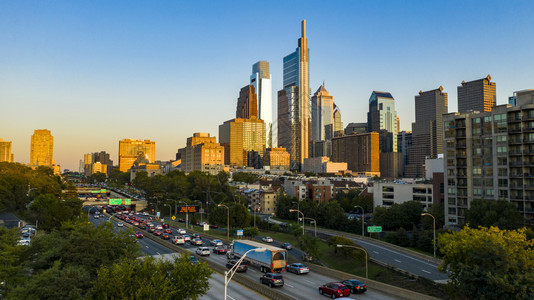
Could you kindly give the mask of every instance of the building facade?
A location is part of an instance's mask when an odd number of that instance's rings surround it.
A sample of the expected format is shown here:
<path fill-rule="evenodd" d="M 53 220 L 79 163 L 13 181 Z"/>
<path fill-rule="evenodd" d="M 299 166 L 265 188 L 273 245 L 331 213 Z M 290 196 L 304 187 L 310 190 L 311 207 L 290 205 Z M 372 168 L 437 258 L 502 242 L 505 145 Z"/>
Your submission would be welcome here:
<path fill-rule="evenodd" d="M 255 151 L 261 156 L 263 156 L 265 149 L 265 133 L 266 133 L 264 121 L 256 118 L 256 116 L 248 119 L 238 118 L 224 122 L 223 124 L 219 126 L 219 141 L 221 145 L 225 147 L 225 164 L 239 167 L 248 166 L 248 153 L 251 151 Z"/>
<path fill-rule="evenodd" d="M 334 126 L 334 99 L 325 88 L 323 83 L 311 98 L 311 105 L 312 109 L 311 116 L 311 137 L 312 141 L 323 141 L 332 139 L 334 131 L 333 124 Z"/>
<path fill-rule="evenodd" d="M 496 83 L 491 81 L 491 77 L 489 74 L 487 77 L 469 82 L 462 81 L 461 86 L 457 86 L 458 98 L 458 111 L 461 113 L 472 111 L 486 112 L 491 111 L 492 108 L 496 106 Z"/>
<path fill-rule="evenodd" d="M 51 134 L 50 130 L 44 129 L 36 129 L 34 133 L 31 138 L 30 166 L 48 166 L 52 167 L 55 163 L 53 159 L 53 137 Z"/>
<path fill-rule="evenodd" d="M 263 159 L 263 165 L 268 166 L 272 169 L 289 170 L 290 166 L 290 155 L 285 148 L 278 147 L 280 148 L 267 148 L 264 154 Z"/>
<path fill-rule="evenodd" d="M 12 142 L 10 141 L 3 141 L 1 138 L 0 141 L 0 162 L 14 162 L 14 156 L 12 152 Z"/>
<path fill-rule="evenodd" d="M 408 150 L 409 148 L 412 144 L 412 132 L 410 131 L 402 131 L 398 133 L 397 138 L 397 142 L 398 152 L 401 152 L 402 154 L 404 168 L 403 175 L 404 177 L 406 166 L 408 163 Z"/>
<path fill-rule="evenodd" d="M 146 140 L 123 139 L 119 141 L 119 170 L 122 172 L 127 172 L 133 165 L 136 160 L 141 156 L 147 159 L 151 163 L 155 163 L 155 154 L 156 150 L 154 141 Z"/>
<path fill-rule="evenodd" d="M 253 85 L 247 85 L 240 90 L 240 94 L 238 98 L 236 113 L 236 118 L 243 118 L 247 119 L 253 117 L 258 118 L 258 104 L 257 95 L 255 89 Z"/>
<path fill-rule="evenodd" d="M 336 137 L 332 139 L 332 161 L 337 162 L 346 162 L 349 170 L 360 173 L 372 173 L 379 176 L 380 172 L 379 134 L 376 132 L 370 132 L 372 133 L 356 134 L 340 137 Z"/>
<path fill-rule="evenodd" d="M 99 172 L 106 173 L 108 176 L 113 168 L 113 162 L 110 158 L 110 154 L 103 151 L 100 152 L 90 153 L 84 155 L 84 172 L 86 176 Z M 94 165 L 99 162 L 99 165 Z M 102 172 L 103 169 L 106 172 Z"/>
<path fill-rule="evenodd" d="M 377 132 L 384 130 L 392 134 L 392 146 L 391 151 L 388 151 L 391 149 L 381 149 L 381 152 L 393 152 L 397 152 L 397 113 L 395 109 L 395 101 L 391 94 L 387 92 L 383 92 L 373 91 L 370 97 L 369 101 L 368 124 L 368 128 L 369 132 Z"/>
<path fill-rule="evenodd" d="M 359 134 L 368 132 L 368 123 L 349 123 L 345 129 L 344 130 L 344 135 Z"/>
<path fill-rule="evenodd" d="M 278 92 L 278 146 L 286 148 L 291 155 L 291 170 L 300 170 L 305 158 L 309 157 L 309 144 L 311 136 L 310 103 L 309 73 L 308 66 L 308 42 L 306 36 L 306 21 L 303 20 L 301 26 L 301 36 L 298 41 L 298 46 L 295 52 L 294 52 L 283 58 L 283 90 Z"/>
<path fill-rule="evenodd" d="M 209 133 L 194 133 L 192 137 L 189 137 L 185 148 L 182 148 L 178 151 L 181 157 L 182 163 L 181 170 L 187 173 L 197 170 L 214 175 L 218 174 L 219 171 L 225 171 L 224 162 L 224 147 L 217 143 L 215 137 L 211 137 Z"/>
<path fill-rule="evenodd" d="M 303 172 L 312 172 L 316 174 L 330 174 L 347 171 L 347 162 L 334 162 L 330 161 L 329 157 L 324 156 L 322 157 L 314 157 L 305 159 L 304 163 Z"/>
<path fill-rule="evenodd" d="M 343 123 L 341 117 L 341 112 L 339 107 L 334 103 L 333 116 L 333 125 L 334 135 L 332 136 L 343 136 L 343 131 L 344 131 L 343 127 Z"/>
<path fill-rule="evenodd" d="M 269 62 L 265 61 L 259 61 L 252 66 L 252 74 L 250 77 L 250 84 L 254 86 L 257 95 L 258 105 L 258 118 L 264 121 L 266 126 L 266 147 L 273 147 L 273 133 L 272 129 L 273 125 L 272 96 L 272 82 L 269 65 Z"/>
<path fill-rule="evenodd" d="M 395 182 L 374 182 L 372 187 L 373 201 L 374 207 L 382 206 L 385 207 L 390 207 L 394 204 L 401 204 L 408 201 L 415 201 L 420 202 L 422 207 L 426 210 L 433 204 L 433 188 L 434 190 L 433 184 L 420 184 L 403 182 L 399 183 Z"/>

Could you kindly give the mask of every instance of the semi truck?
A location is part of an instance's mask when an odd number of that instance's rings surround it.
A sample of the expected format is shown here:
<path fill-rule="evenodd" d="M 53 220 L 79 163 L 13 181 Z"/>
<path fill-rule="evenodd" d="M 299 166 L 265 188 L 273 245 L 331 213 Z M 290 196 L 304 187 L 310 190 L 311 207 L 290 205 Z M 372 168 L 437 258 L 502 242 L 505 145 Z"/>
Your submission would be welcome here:
<path fill-rule="evenodd" d="M 252 251 L 248 253 L 244 259 L 247 262 L 252 265 L 258 266 L 262 272 L 279 272 L 284 270 L 287 264 L 287 250 L 250 240 L 234 240 L 227 254 L 228 259 L 240 258 L 248 251 L 257 248 L 266 248 L 266 251 L 262 252 L 256 252 Z"/>

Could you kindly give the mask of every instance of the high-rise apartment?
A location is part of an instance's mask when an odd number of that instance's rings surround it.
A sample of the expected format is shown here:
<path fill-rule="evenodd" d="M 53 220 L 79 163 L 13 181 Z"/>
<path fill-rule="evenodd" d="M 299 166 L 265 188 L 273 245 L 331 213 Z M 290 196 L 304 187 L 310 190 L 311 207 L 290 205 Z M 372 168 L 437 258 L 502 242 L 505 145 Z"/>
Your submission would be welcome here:
<path fill-rule="evenodd" d="M 272 147 L 273 139 L 272 124 L 273 126 L 272 95 L 272 81 L 269 66 L 269 62 L 265 61 L 259 61 L 252 66 L 252 74 L 250 77 L 250 84 L 254 86 L 257 95 L 258 105 L 258 118 L 264 121 L 266 126 L 266 147 Z"/>
<path fill-rule="evenodd" d="M 240 90 L 240 94 L 238 98 L 236 113 L 236 118 L 243 118 L 247 119 L 253 117 L 258 118 L 258 102 L 256 93 L 255 89 L 253 85 L 247 85 Z"/>
<path fill-rule="evenodd" d="M 389 142 L 381 142 L 381 145 L 391 145 L 388 149 L 380 148 L 380 152 L 397 152 L 397 113 L 395 109 L 395 102 L 393 96 L 387 92 L 383 92 L 373 91 L 369 100 L 368 127 L 369 132 L 378 132 L 384 130 L 392 134 Z M 386 135 L 380 135 L 382 136 L 386 137 Z"/>
<path fill-rule="evenodd" d="M 136 160 L 141 157 L 145 158 L 150 163 L 155 163 L 155 154 L 156 150 L 154 141 L 146 140 L 142 140 L 124 139 L 119 142 L 119 170 L 122 172 L 127 172 L 133 165 Z"/>
<path fill-rule="evenodd" d="M 1 138 L 0 140 L 0 162 L 13 162 L 14 160 L 14 156 L 12 153 L 12 142 L 10 141 L 3 141 Z"/>
<path fill-rule="evenodd" d="M 248 166 L 248 154 L 250 151 L 254 151 L 258 153 L 261 158 L 266 148 L 265 141 L 265 133 L 266 133 L 264 121 L 255 117 L 246 119 L 240 118 L 233 119 L 225 122 L 219 126 L 219 142 L 225 149 L 225 164 L 239 167 Z"/>
<path fill-rule="evenodd" d="M 324 83 L 323 83 L 311 98 L 311 105 L 312 109 L 311 120 L 311 137 L 312 141 L 316 141 L 331 140 L 333 136 L 334 128 L 333 129 L 334 118 L 334 99 L 325 88 Z"/>
<path fill-rule="evenodd" d="M 106 172 L 109 176 L 113 166 L 113 162 L 110 158 L 110 154 L 104 151 L 100 151 L 102 152 L 88 153 L 84 155 L 84 173 L 88 176 L 97 172 L 102 172 L 102 170 L 106 170 L 105 174 Z"/>
<path fill-rule="evenodd" d="M 34 133 L 31 138 L 30 166 L 48 166 L 52 167 L 54 165 L 53 154 L 53 137 L 51 134 L 50 130 L 44 129 L 36 129 Z"/>
<path fill-rule="evenodd" d="M 472 111 L 486 112 L 491 111 L 492 108 L 496 106 L 496 83 L 491 81 L 491 77 L 489 74 L 487 77 L 469 82 L 462 81 L 462 85 L 457 87 L 458 95 L 458 111 L 461 113 Z"/>
<path fill-rule="evenodd" d="M 306 22 L 304 19 L 301 24 L 301 36 L 298 41 L 298 45 L 296 51 L 283 58 L 283 84 L 284 88 L 278 92 L 278 145 L 282 147 L 287 148 L 290 153 L 292 170 L 300 170 L 305 158 L 309 157 L 309 144 L 311 136 L 310 107 L 310 97 L 308 60 L 308 42 L 306 36 Z"/>
<path fill-rule="evenodd" d="M 448 97 L 447 93 L 443 92 L 443 87 L 440 86 L 439 88 L 424 92 L 420 90 L 419 95 L 415 96 L 415 121 L 412 125 L 412 136 L 413 144 L 408 150 L 408 164 L 406 167 L 406 176 L 414 178 L 425 176 L 424 163 L 425 165 L 425 158 L 437 158 L 439 154 L 443 154 L 443 114 L 448 113 Z"/>

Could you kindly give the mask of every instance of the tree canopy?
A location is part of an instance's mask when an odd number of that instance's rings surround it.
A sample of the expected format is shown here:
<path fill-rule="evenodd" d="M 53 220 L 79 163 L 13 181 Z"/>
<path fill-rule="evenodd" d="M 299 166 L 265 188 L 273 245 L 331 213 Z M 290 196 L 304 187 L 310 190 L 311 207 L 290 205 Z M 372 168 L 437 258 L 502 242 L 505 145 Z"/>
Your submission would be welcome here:
<path fill-rule="evenodd" d="M 514 204 L 505 200 L 494 200 L 476 199 L 471 202 L 470 207 L 466 212 L 466 222 L 470 224 L 471 227 L 476 228 L 480 226 L 486 227 L 495 226 L 501 229 L 516 229 L 522 226 L 524 220 Z"/>

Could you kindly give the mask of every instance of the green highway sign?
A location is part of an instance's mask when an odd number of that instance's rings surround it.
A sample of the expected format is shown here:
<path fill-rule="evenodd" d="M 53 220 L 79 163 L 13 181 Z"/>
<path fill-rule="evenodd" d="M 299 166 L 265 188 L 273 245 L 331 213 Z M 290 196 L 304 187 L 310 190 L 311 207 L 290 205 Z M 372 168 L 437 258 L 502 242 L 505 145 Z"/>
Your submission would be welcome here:
<path fill-rule="evenodd" d="M 131 199 L 124 199 L 125 205 L 131 205 Z"/>
<path fill-rule="evenodd" d="M 109 200 L 108 204 L 111 205 L 121 205 L 122 203 L 122 199 L 109 199 Z"/>
<path fill-rule="evenodd" d="M 101 188 L 100 193 L 107 193 L 107 190 L 106 189 L 102 189 Z"/>
<path fill-rule="evenodd" d="M 380 226 L 368 226 L 367 229 L 368 232 L 374 232 L 378 233 L 382 232 L 382 227 Z"/>

